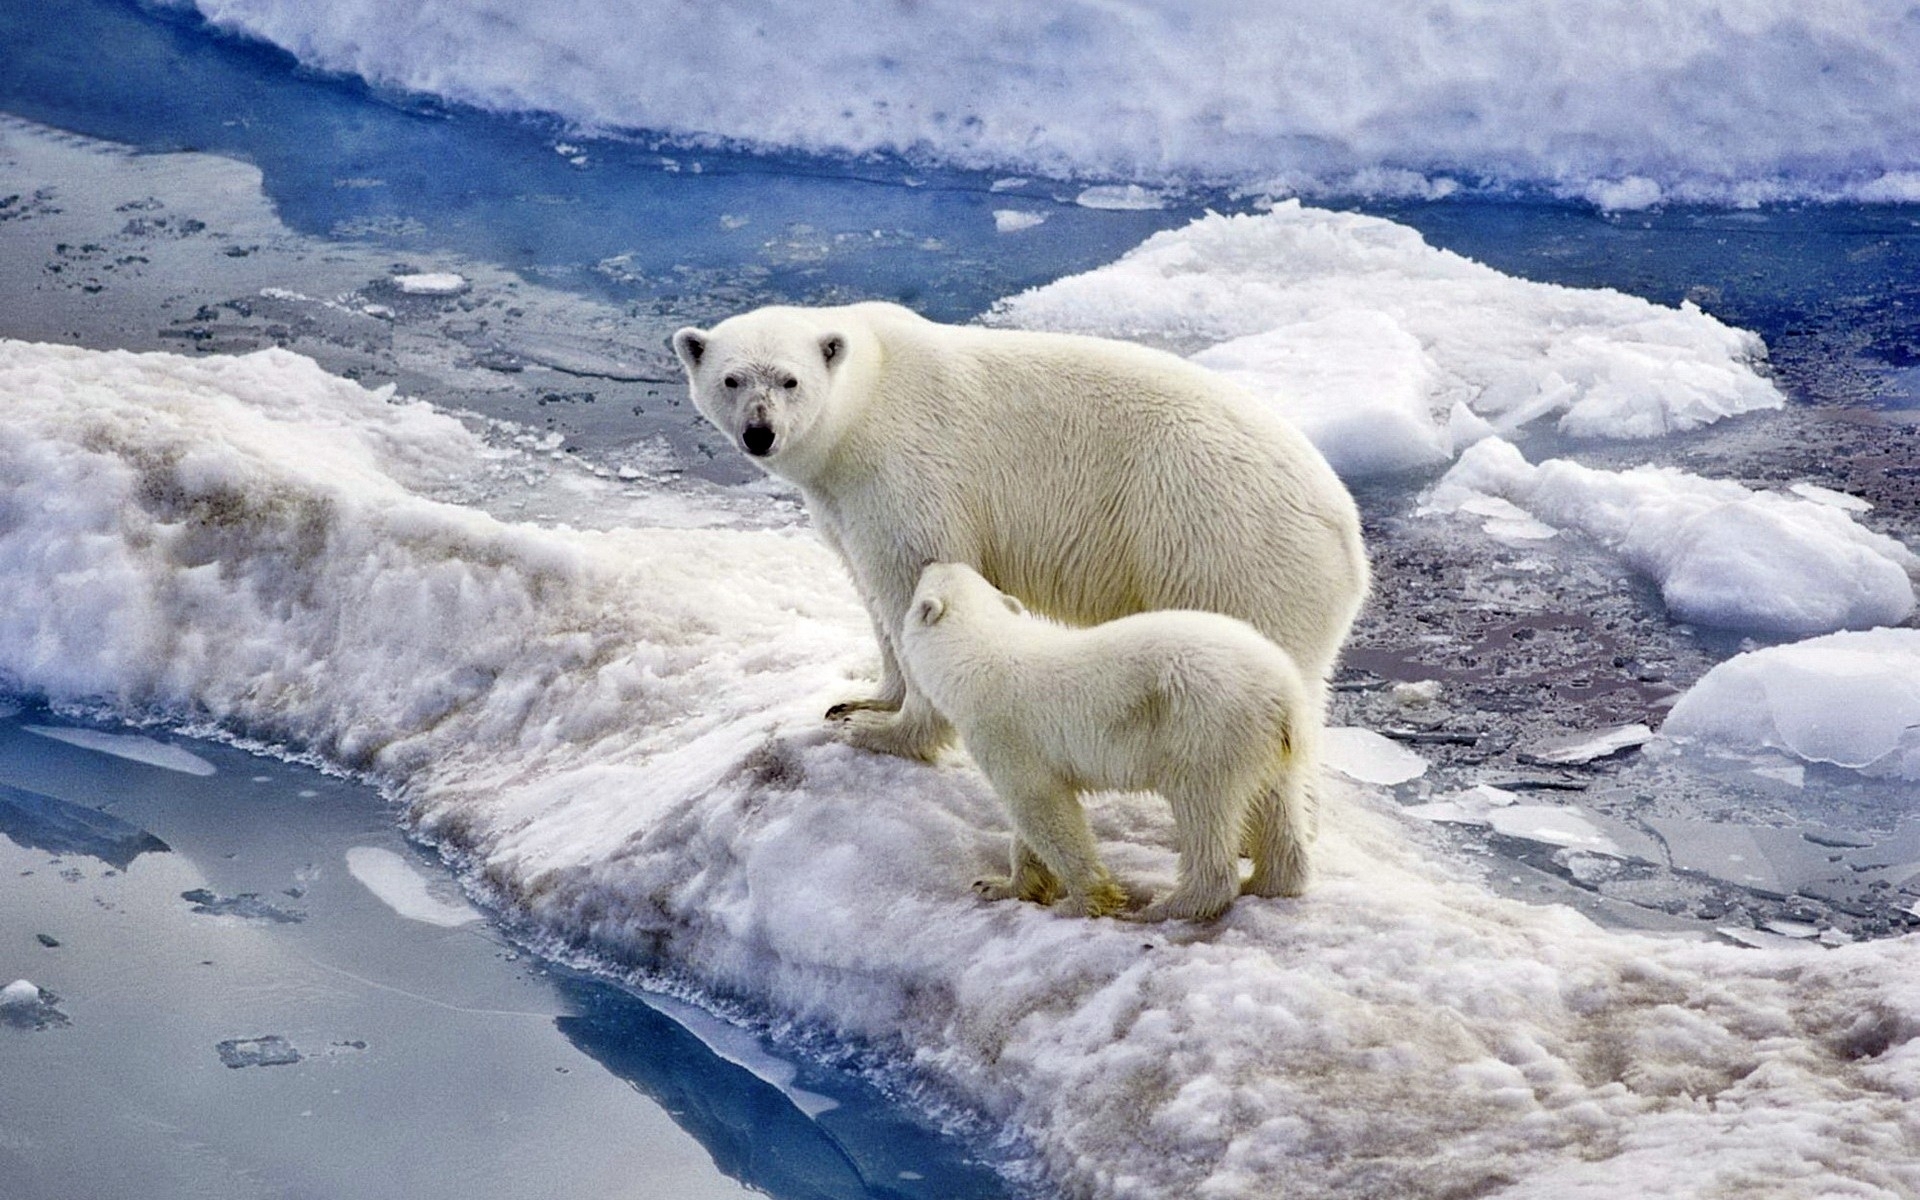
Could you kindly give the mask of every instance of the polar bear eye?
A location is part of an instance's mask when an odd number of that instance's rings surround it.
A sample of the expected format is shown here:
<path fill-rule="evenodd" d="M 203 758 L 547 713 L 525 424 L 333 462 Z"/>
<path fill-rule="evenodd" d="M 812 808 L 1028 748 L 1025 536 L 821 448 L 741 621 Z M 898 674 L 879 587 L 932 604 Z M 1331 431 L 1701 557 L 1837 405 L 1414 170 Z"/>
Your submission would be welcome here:
<path fill-rule="evenodd" d="M 723 380 L 723 385 L 728 389 L 737 389 L 739 385 L 739 381 L 737 377 L 733 375 L 726 375 Z"/>
<path fill-rule="evenodd" d="M 797 378 L 789 375 L 783 378 L 780 385 L 785 389 L 790 390 L 797 388 L 798 384 Z"/>

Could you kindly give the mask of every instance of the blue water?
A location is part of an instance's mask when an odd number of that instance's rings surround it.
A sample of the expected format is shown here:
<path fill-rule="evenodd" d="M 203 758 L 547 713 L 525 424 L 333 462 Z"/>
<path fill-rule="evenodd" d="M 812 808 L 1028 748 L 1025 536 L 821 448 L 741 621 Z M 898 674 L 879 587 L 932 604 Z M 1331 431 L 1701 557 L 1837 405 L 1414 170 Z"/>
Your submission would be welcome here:
<path fill-rule="evenodd" d="M 637 305 L 673 305 L 697 288 L 703 304 L 889 298 L 939 319 L 964 319 L 1018 290 L 1110 261 L 1154 231 L 1183 224 L 1204 208 L 1245 208 L 1231 195 L 1192 196 L 1159 211 L 1094 211 L 1071 204 L 1075 183 L 1039 180 L 996 194 L 991 175 L 921 169 L 897 162 L 757 158 L 664 146 L 644 136 L 585 138 L 538 119 L 505 118 L 311 73 L 278 49 L 213 33 L 196 15 L 150 10 L 128 0 L 0 0 L 0 110 L 148 150 L 207 149 L 257 164 L 282 219 L 304 233 L 371 240 L 399 251 L 451 250 L 508 266 L 534 279 Z M 1670 305 L 1689 298 L 1720 318 L 1763 335 L 1790 394 L 1815 402 L 1902 409 L 1920 405 L 1920 207 L 1787 205 L 1740 211 L 1672 207 L 1649 213 L 1601 214 L 1586 206 L 1526 197 L 1425 202 L 1335 202 L 1412 224 L 1433 242 L 1525 278 L 1615 288 Z M 998 235 L 991 212 L 1009 206 L 1048 214 L 1044 227 Z"/>
<path fill-rule="evenodd" d="M 206 774 L 190 774 L 55 741 L 33 730 L 72 725 L 60 715 L 0 700 L 0 984 L 23 976 L 58 997 L 46 1028 L 0 1027 L 0 1195 L 12 1200 L 205 1197 L 262 1194 L 517 1200 L 536 1195 L 625 1195 L 693 1200 L 763 1194 L 790 1200 L 993 1200 L 1010 1192 L 970 1148 L 889 1099 L 863 1077 L 790 1056 L 741 1029 L 734 1035 L 793 1074 L 787 1091 L 720 1055 L 671 1015 L 677 1003 L 529 955 L 482 921 L 444 928 L 403 918 L 351 874 L 348 850 L 384 849 L 432 877 L 443 869 L 402 838 L 381 795 L 359 784 L 221 745 L 156 736 L 199 757 Z"/>

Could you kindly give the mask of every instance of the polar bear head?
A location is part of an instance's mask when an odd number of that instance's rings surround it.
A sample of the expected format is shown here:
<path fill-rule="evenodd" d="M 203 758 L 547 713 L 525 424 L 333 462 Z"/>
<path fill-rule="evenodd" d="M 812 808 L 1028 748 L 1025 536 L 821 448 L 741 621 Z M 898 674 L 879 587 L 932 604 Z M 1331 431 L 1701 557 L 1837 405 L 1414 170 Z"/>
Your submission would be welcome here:
<path fill-rule="evenodd" d="M 909 637 L 947 622 L 970 626 L 979 618 L 1002 619 L 1009 615 L 1024 616 L 1029 612 L 1018 599 L 997 589 L 974 569 L 966 564 L 935 562 L 923 567 L 906 619 L 906 633 Z"/>
<path fill-rule="evenodd" d="M 801 308 L 763 308 L 727 319 L 708 331 L 687 326 L 675 333 L 671 342 L 688 376 L 691 397 L 701 414 L 766 470 L 792 478 L 803 477 L 831 437 L 834 386 L 848 357 L 849 337 Z"/>

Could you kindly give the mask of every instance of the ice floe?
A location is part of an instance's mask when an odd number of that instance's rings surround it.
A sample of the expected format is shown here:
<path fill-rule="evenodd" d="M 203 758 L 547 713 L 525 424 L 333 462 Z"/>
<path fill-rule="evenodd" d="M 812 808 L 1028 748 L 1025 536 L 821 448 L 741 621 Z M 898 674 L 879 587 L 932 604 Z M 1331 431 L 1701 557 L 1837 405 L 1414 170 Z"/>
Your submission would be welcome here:
<path fill-rule="evenodd" d="M 859 754 L 828 739 L 819 717 L 827 702 L 868 685 L 876 665 L 867 620 L 829 553 L 803 531 L 628 529 L 600 532 L 510 524 L 433 496 L 485 448 L 457 421 L 333 378 L 285 351 L 220 361 L 0 344 L 0 673 L 35 694 L 220 723 L 314 751 L 384 780 L 416 831 L 440 841 L 523 926 L 622 962 L 662 962 L 707 989 L 875 1049 L 1019 1136 L 1061 1191 L 1094 1197 L 1444 1195 L 1621 1196 L 1750 1187 L 1894 1198 L 1920 1188 L 1920 939 L 1779 952 L 1606 933 L 1568 910 L 1509 902 L 1428 853 L 1378 791 L 1327 780 L 1315 889 L 1295 901 L 1244 899 L 1216 926 L 1147 929 L 974 900 L 967 882 L 1006 858 L 1008 830 L 991 790 L 961 758 L 928 767 Z M 1114 796 L 1092 806 L 1106 860 L 1151 887 L 1170 883 L 1174 860 L 1166 807 Z M 1585 837 L 1562 809 L 1512 824 L 1517 836 Z"/>
<path fill-rule="evenodd" d="M 1618 292 L 1576 289 L 1521 280 L 1426 243 L 1416 231 L 1388 220 L 1284 203 L 1263 214 L 1206 217 L 1149 239 L 1114 263 L 1007 298 L 987 318 L 993 323 L 1147 340 L 1181 351 L 1271 401 L 1310 436 L 1344 477 L 1353 478 L 1438 466 L 1481 437 L 1547 421 L 1574 437 L 1653 438 L 1784 403 L 1777 389 L 1753 369 L 1765 350 L 1753 334 L 1728 327 L 1689 304 L 1672 310 Z"/>
<path fill-rule="evenodd" d="M 1807 762 L 1832 764 L 1870 774 L 1920 780 L 1920 630 L 1883 628 L 1842 632 L 1743 653 L 1715 666 L 1675 703 L 1661 731 L 1664 737 L 1728 749 L 1780 751 Z"/>
<path fill-rule="evenodd" d="M 1904 620 L 1916 606 L 1911 574 L 1920 569 L 1920 558 L 1899 541 L 1861 526 L 1849 509 L 1821 497 L 1804 498 L 1751 490 L 1734 481 L 1703 478 L 1669 467 L 1645 466 L 1618 472 L 1592 468 L 1562 458 L 1531 465 L 1511 443 L 1491 437 L 1472 446 L 1430 492 L 1429 505 L 1444 510 L 1467 508 L 1487 495 L 1508 501 L 1548 526 L 1581 531 L 1616 552 L 1627 567 L 1656 583 L 1671 615 L 1682 621 L 1774 634 L 1803 635 L 1894 624 Z"/>

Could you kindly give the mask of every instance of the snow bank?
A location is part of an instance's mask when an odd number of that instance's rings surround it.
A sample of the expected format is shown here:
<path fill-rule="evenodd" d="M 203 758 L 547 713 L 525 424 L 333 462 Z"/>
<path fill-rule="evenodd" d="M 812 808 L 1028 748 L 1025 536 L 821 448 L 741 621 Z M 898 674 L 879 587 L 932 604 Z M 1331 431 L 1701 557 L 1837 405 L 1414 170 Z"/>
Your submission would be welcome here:
<path fill-rule="evenodd" d="M 1811 762 L 1830 763 L 1875 775 L 1920 780 L 1920 629 L 1882 629 L 1839 633 L 1744 653 L 1714 667 L 1676 702 L 1661 732 L 1668 738 L 1739 750 L 1778 750 Z"/>
<path fill-rule="evenodd" d="M 1733 481 L 1707 479 L 1666 467 L 1644 466 L 1616 473 L 1557 459 L 1529 465 L 1513 445 L 1491 437 L 1473 446 L 1433 489 L 1428 502 L 1440 510 L 1461 508 L 1480 495 L 1511 501 L 1547 524 L 1584 531 L 1618 553 L 1628 567 L 1656 582 L 1671 614 L 1683 621 L 1776 634 L 1803 635 L 1899 623 L 1913 611 L 1916 601 L 1909 573 L 1920 569 L 1920 559 L 1899 541 L 1859 526 L 1847 508 L 1822 500 L 1755 492 Z"/>
<path fill-rule="evenodd" d="M 1317 889 L 1300 901 L 1243 901 L 1217 926 L 1161 928 L 1059 919 L 1033 907 L 973 901 L 966 882 L 1005 858 L 1007 830 L 997 801 L 964 762 L 929 767 L 862 755 L 822 739 L 819 712 L 876 667 L 865 618 L 827 553 L 804 533 L 635 529 L 607 533 L 509 525 L 430 496 L 480 448 L 457 423 L 342 382 L 281 351 L 222 361 L 0 345 L 0 673 L 49 696 L 197 718 L 308 747 L 386 778 L 414 826 L 458 855 L 478 882 L 532 926 L 630 961 L 658 956 L 711 988 L 883 1049 L 1024 1136 L 1064 1194 L 1094 1197 L 1592 1196 L 1710 1194 L 1901 1196 L 1920 1188 L 1920 939 L 1801 951 L 1747 950 L 1607 934 L 1568 911 L 1507 902 L 1422 856 L 1402 819 L 1365 791 L 1330 786 Z M 1127 875 L 1164 886 L 1175 866 L 1165 804 L 1113 796 L 1093 813 L 1108 858 Z"/>
<path fill-rule="evenodd" d="M 1848 0 L 1812 5 L 1789 0 L 1617 0 L 1350 4 L 1319 0 L 1278 6 L 1202 0 L 1061 6 L 933 0 L 884 10 L 846 0 L 794 6 L 742 0 L 720 5 L 502 0 L 396 5 L 366 0 L 162 0 L 287 49 L 308 65 L 498 110 L 550 112 L 589 126 L 641 128 L 686 137 L 841 154 L 892 152 L 974 166 L 1139 179 L 1202 178 L 1277 187 L 1443 195 L 1459 176 L 1539 183 L 1610 207 L 1635 208 L 1671 199 L 1734 203 L 1841 195 L 1911 199 L 1920 186 L 1920 26 L 1898 5 Z"/>
<path fill-rule="evenodd" d="M 1765 352 L 1757 336 L 1724 325 L 1690 305 L 1674 311 L 1613 291 L 1570 288 L 1521 280 L 1427 244 L 1416 231 L 1395 222 L 1285 203 L 1262 215 L 1210 216 L 1151 238 L 1115 263 L 1011 297 L 988 315 L 993 323 L 1147 340 L 1179 350 L 1272 401 L 1311 437 L 1344 476 L 1354 478 L 1441 464 L 1489 430 L 1505 433 L 1550 417 L 1564 433 L 1581 437 L 1651 438 L 1785 403 L 1778 391 L 1751 367 Z"/>

